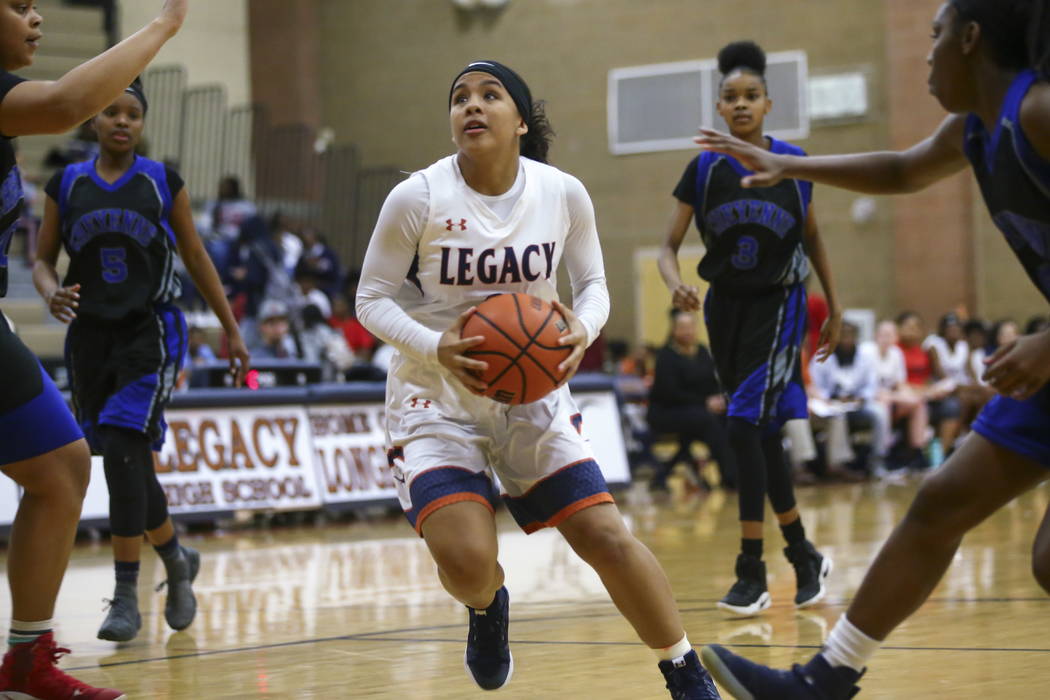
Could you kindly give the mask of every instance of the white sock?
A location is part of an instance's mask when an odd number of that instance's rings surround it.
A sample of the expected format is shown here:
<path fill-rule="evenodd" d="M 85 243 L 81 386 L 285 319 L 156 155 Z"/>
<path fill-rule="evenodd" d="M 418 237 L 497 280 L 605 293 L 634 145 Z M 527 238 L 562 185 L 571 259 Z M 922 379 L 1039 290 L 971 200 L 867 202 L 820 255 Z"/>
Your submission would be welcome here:
<path fill-rule="evenodd" d="M 883 643 L 868 636 L 852 624 L 845 615 L 842 615 L 831 632 L 821 653 L 832 667 L 846 666 L 858 672 L 862 672 L 870 659 Z"/>
<path fill-rule="evenodd" d="M 683 635 L 682 639 L 672 646 L 665 648 L 654 648 L 653 651 L 657 656 L 660 661 L 670 661 L 684 656 L 692 649 L 691 645 L 686 635 Z"/>
<path fill-rule="evenodd" d="M 12 619 L 10 628 L 8 641 L 9 645 L 23 644 L 33 642 L 41 636 L 52 630 L 53 626 L 53 622 L 51 619 L 39 621 L 21 621 Z"/>

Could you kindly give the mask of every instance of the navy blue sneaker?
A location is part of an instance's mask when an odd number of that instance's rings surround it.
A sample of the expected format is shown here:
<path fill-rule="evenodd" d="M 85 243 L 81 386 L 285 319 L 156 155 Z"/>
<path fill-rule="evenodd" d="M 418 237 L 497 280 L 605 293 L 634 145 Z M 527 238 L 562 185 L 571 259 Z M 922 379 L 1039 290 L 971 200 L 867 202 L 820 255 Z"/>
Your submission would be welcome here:
<path fill-rule="evenodd" d="M 710 645 L 703 648 L 701 653 L 704 664 L 718 682 L 738 700 L 848 700 L 861 690 L 855 684 L 863 674 L 846 667 L 832 668 L 821 654 L 817 654 L 804 666 L 796 664 L 790 671 L 775 670 L 752 662 L 731 652 L 720 645 Z"/>
<path fill-rule="evenodd" d="M 671 661 L 659 661 L 659 667 L 666 680 L 666 685 L 673 700 L 712 700 L 721 698 L 710 675 L 703 667 L 695 651 L 691 650 L 686 654 Z"/>
<path fill-rule="evenodd" d="M 478 686 L 484 690 L 497 690 L 509 682 L 513 673 L 513 659 L 510 651 L 508 638 L 509 626 L 509 595 L 506 587 L 501 587 L 489 607 L 484 610 L 478 610 L 468 607 L 469 617 L 469 629 L 464 661 L 466 669 Z"/>

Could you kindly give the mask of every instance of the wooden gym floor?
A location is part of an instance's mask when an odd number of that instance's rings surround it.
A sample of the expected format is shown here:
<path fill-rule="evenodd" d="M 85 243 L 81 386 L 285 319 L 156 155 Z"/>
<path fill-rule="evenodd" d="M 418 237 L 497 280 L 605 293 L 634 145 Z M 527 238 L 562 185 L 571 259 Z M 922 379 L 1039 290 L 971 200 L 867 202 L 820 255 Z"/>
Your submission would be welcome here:
<path fill-rule="evenodd" d="M 201 608 L 190 630 L 174 634 L 163 623 L 164 593 L 152 591 L 164 572 L 152 552 L 144 558 L 140 594 L 145 625 L 136 641 L 120 646 L 95 639 L 105 597 L 112 593 L 112 565 L 106 543 L 76 548 L 57 609 L 59 642 L 74 649 L 61 665 L 90 683 L 122 688 L 132 698 L 386 698 L 443 699 L 481 697 L 462 669 L 466 612 L 440 589 L 425 547 L 401 518 L 324 527 L 240 533 L 185 539 L 204 553 L 196 588 Z M 916 486 L 879 484 L 807 488 L 799 491 L 808 533 L 835 562 L 828 602 L 808 612 L 793 610 L 794 574 L 782 556 L 779 534 L 768 524 L 766 548 L 774 606 L 759 618 L 732 620 L 713 606 L 729 586 L 738 542 L 734 497 L 719 493 L 703 499 L 681 493 L 656 504 L 639 488 L 618 498 L 636 533 L 650 546 L 669 572 L 693 644 L 717 642 L 743 648 L 753 659 L 782 666 L 806 659 L 822 642 L 859 583 L 869 561 L 911 500 Z M 861 698 L 1045 698 L 1050 696 L 1050 602 L 1030 576 L 1030 543 L 1050 499 L 1046 485 L 996 515 L 968 537 L 948 575 L 927 604 L 891 638 L 863 680 Z M 653 658 L 614 609 L 596 577 L 551 530 L 525 537 L 500 513 L 501 549 L 512 602 L 511 638 L 517 667 L 501 698 L 537 699 L 586 697 L 633 700 L 667 697 Z"/>

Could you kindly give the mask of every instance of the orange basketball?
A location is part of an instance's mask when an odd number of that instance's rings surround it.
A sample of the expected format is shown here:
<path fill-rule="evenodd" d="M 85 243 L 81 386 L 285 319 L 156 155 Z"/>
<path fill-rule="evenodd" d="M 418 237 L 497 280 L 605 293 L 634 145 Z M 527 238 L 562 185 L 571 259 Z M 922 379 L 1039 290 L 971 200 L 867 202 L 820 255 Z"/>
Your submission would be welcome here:
<path fill-rule="evenodd" d="M 523 293 L 493 295 L 479 305 L 462 330 L 461 337 L 483 336 L 486 341 L 469 349 L 465 354 L 488 363 L 488 370 L 478 375 L 489 385 L 484 395 L 502 403 L 521 404 L 539 400 L 559 386 L 566 377 L 556 369 L 571 353 L 572 347 L 558 345 L 559 338 L 569 332 L 569 327 L 563 316 L 546 301 Z"/>

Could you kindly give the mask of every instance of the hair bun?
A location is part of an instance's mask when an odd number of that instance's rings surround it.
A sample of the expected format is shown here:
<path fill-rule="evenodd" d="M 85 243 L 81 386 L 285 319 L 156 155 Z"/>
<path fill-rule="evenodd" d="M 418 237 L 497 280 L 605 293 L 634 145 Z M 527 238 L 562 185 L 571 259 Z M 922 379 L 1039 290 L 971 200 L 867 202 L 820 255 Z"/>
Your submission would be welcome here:
<path fill-rule="evenodd" d="M 766 69 L 766 55 L 762 48 L 752 41 L 737 41 L 729 44 L 722 48 L 718 55 L 718 67 L 723 76 L 739 68 L 744 68 L 764 77 Z"/>

